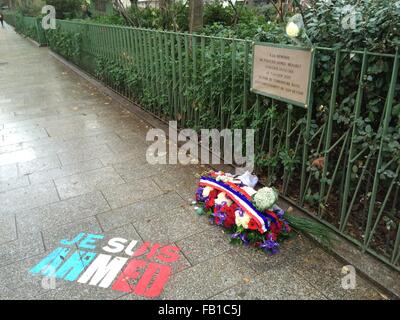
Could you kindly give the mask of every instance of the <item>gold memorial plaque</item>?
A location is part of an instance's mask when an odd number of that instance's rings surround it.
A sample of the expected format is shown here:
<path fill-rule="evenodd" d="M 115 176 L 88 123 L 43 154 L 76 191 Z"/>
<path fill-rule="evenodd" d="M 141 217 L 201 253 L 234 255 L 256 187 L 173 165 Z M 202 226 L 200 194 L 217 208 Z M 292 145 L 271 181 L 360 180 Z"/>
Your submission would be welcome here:
<path fill-rule="evenodd" d="M 252 82 L 251 90 L 256 93 L 293 104 L 307 107 L 310 94 L 309 92 L 311 73 L 312 51 L 299 48 L 278 47 L 260 44 L 254 44 L 253 59 Z"/>

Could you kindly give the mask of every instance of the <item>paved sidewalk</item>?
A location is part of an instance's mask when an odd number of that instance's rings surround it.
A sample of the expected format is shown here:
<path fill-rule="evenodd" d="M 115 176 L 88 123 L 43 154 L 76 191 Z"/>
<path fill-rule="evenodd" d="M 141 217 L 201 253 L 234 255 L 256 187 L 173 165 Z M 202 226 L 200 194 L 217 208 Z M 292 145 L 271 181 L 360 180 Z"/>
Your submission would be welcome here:
<path fill-rule="evenodd" d="M 28 271 L 60 245 L 60 240 L 73 238 L 81 232 L 105 235 L 96 244 L 95 253 L 107 253 L 102 249 L 110 238 L 117 237 L 138 241 L 138 247 L 145 242 L 177 246 L 180 250 L 179 260 L 168 263 L 172 268 L 172 276 L 164 276 L 165 286 L 158 299 L 362 299 L 381 299 L 382 295 L 369 283 L 358 276 L 356 290 L 341 289 L 341 263 L 306 239 L 300 236 L 285 243 L 280 254 L 269 256 L 254 250 L 230 245 L 228 237 L 219 228 L 209 225 L 206 218 L 196 216 L 190 206 L 196 185 L 195 174 L 205 170 L 200 166 L 150 166 L 145 160 L 147 124 L 135 115 L 127 111 L 49 56 L 48 49 L 36 47 L 8 27 L 0 30 L 0 277 L 0 299 L 144 299 L 142 295 L 70 281 L 57 279 L 54 287 L 47 285 L 42 276 L 33 275 Z"/>

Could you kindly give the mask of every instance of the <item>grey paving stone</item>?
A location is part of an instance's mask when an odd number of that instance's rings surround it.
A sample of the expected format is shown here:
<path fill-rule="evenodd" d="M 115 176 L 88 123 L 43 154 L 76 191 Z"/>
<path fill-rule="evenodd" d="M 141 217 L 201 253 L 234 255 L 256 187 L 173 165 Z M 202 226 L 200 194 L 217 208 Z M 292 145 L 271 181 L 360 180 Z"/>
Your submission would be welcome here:
<path fill-rule="evenodd" d="M 21 144 L 15 144 L 11 145 L 8 145 L 0 147 L 0 154 L 12 152 L 21 150 L 22 148 Z M 0 135 L 1 137 L 1 133 Z"/>
<path fill-rule="evenodd" d="M 52 251 L 46 251 L 48 252 L 43 252 L 32 257 L 24 259 L 2 267 L 0 267 L 0 287 L 5 287 L 12 291 L 12 297 L 16 299 L 33 299 L 37 296 L 52 291 L 50 288 L 42 285 L 43 278 L 42 276 L 29 273 L 29 270 L 38 263 Z M 71 285 L 71 282 L 67 281 L 62 281 L 56 280 L 56 288 L 65 288 Z"/>
<path fill-rule="evenodd" d="M 44 248 L 42 238 L 40 233 L 36 233 L 28 236 L 21 236 L 16 240 L 10 242 L 4 243 L 0 245 L 0 266 L 4 266 L 16 261 L 21 260 L 25 258 L 31 257 L 44 252 Z"/>
<path fill-rule="evenodd" d="M 8 165 L 0 166 L 0 181 L 3 181 L 18 177 L 18 169 L 16 164 L 10 164 L 12 165 Z"/>
<path fill-rule="evenodd" d="M 3 145 L 7 145 L 19 143 L 33 140 L 46 137 L 48 136 L 46 131 L 42 128 L 36 128 L 32 129 L 29 129 L 15 133 L 8 133 L 6 132 L 3 136 Z M 49 113 L 45 111 L 44 113 Z"/>
<path fill-rule="evenodd" d="M 146 158 L 144 153 L 140 151 L 131 151 L 129 148 L 128 152 L 126 151 L 121 153 L 115 154 L 117 153 L 112 153 L 106 154 L 99 156 L 100 161 L 102 162 L 104 166 L 107 166 L 116 164 L 130 160 L 135 161 L 138 165 L 142 165 L 147 163 Z"/>
<path fill-rule="evenodd" d="M 172 276 L 170 281 L 167 284 L 161 297 L 163 299 L 172 299 L 176 300 L 183 299 L 206 299 L 216 295 L 239 283 L 257 276 L 254 272 L 243 259 L 238 258 L 233 252 L 226 252 L 217 257 L 213 258 L 187 269 Z"/>
<path fill-rule="evenodd" d="M 193 235 L 176 242 L 178 246 L 187 258 L 191 262 L 192 266 L 228 251 L 234 247 L 228 243 L 231 241 L 229 235 L 225 234 L 222 228 L 216 226 L 213 228 Z"/>
<path fill-rule="evenodd" d="M 5 166 L 11 164 L 30 161 L 36 159 L 37 157 L 33 149 L 30 148 L 7 153 L 0 154 L 0 166 Z"/>
<path fill-rule="evenodd" d="M 28 186 L 30 183 L 29 178 L 26 176 L 21 176 L 23 177 L 10 178 L 12 179 L 4 180 L 0 180 L 0 192 L 3 192 L 19 188 Z"/>
<path fill-rule="evenodd" d="M 388 296 L 381 292 L 377 288 L 373 286 L 368 282 L 359 276 L 356 276 L 356 285 L 354 289 L 349 289 L 345 290 L 344 294 L 340 296 L 340 299 L 345 300 L 389 300 Z"/>
<path fill-rule="evenodd" d="M 94 217 L 90 217 L 83 220 L 79 220 L 72 223 L 60 226 L 56 226 L 49 228 L 45 229 L 42 231 L 44 242 L 46 249 L 52 250 L 60 245 L 60 240 L 67 239 L 69 240 L 74 238 L 77 235 L 82 232 L 96 234 L 102 234 L 101 228 L 98 222 Z"/>
<path fill-rule="evenodd" d="M 281 268 L 285 266 L 294 264 L 313 247 L 309 240 L 300 235 L 296 237 L 287 240 L 280 245 L 280 251 L 275 255 L 268 254 L 259 249 L 248 247 L 235 247 L 234 251 L 244 259 L 252 261 L 251 268 L 258 273 L 268 274 L 272 270 Z"/>
<path fill-rule="evenodd" d="M 0 203 L 2 204 L 1 209 L 2 213 L 14 212 L 37 207 L 54 202 L 60 201 L 57 192 L 53 183 L 45 183 L 32 186 L 25 187 L 1 193 L 0 194 Z"/>
<path fill-rule="evenodd" d="M 134 134 L 130 139 L 124 136 L 123 135 L 124 138 L 120 141 L 116 143 L 110 144 L 108 144 L 110 148 L 114 152 L 118 154 L 118 153 L 122 153 L 127 151 L 127 150 L 144 153 L 143 154 L 145 155 L 146 150 L 148 146 L 145 141 L 144 138 L 137 137 L 137 134 Z"/>
<path fill-rule="evenodd" d="M 18 233 L 29 233 L 47 229 L 54 226 L 59 226 L 96 215 L 96 214 L 110 210 L 110 207 L 100 192 L 94 192 L 73 198 L 25 211 L 21 211 L 16 214 L 17 226 Z"/>
<path fill-rule="evenodd" d="M 57 168 L 42 171 L 33 173 L 29 175 L 29 179 L 31 184 L 35 184 L 57 179 L 69 176 L 76 174 L 101 168 L 103 165 L 100 160 L 96 159 L 91 160 L 79 162 Z"/>
<path fill-rule="evenodd" d="M 71 147 L 74 148 L 78 147 L 79 148 L 84 148 L 85 146 L 89 146 L 107 144 L 111 144 L 117 143 L 121 141 L 121 139 L 116 133 L 112 132 L 106 132 L 108 133 L 97 134 L 99 135 L 80 137 L 82 138 L 65 139 L 65 146 Z"/>
<path fill-rule="evenodd" d="M 97 217 L 103 229 L 107 231 L 123 225 L 128 222 L 144 221 L 148 218 L 161 215 L 169 210 L 183 206 L 185 203 L 179 195 L 175 191 L 155 197 L 140 201 L 122 208 L 98 214 Z"/>
<path fill-rule="evenodd" d="M 0 244 L 1 244 L 12 241 L 17 239 L 16 224 L 15 216 L 13 215 L 0 215 Z"/>
<path fill-rule="evenodd" d="M 18 164 L 19 170 L 19 174 L 22 175 L 26 175 L 31 174 L 35 172 L 52 169 L 55 168 L 60 167 L 61 164 L 57 156 L 52 156 L 48 157 L 44 157 Z"/>
<path fill-rule="evenodd" d="M 9 288 L 4 286 L 0 286 L 0 300 L 19 300 L 21 299 L 15 291 L 10 289 Z"/>
<path fill-rule="evenodd" d="M 46 130 L 51 137 L 64 136 L 72 136 L 81 137 L 89 135 L 98 134 L 108 131 L 110 131 L 110 128 L 105 127 L 99 123 L 95 120 L 88 120 L 83 123 L 75 123 L 66 125 L 61 127 L 59 126 L 46 126 Z"/>
<path fill-rule="evenodd" d="M 101 188 L 126 183 L 117 172 L 111 167 L 105 167 L 98 169 L 94 170 L 85 172 L 62 178 L 56 179 L 55 184 L 60 195 L 61 199 L 65 199 L 69 198 L 86 193 L 101 189 Z"/>
<path fill-rule="evenodd" d="M 88 160 L 97 159 L 103 155 L 112 154 L 112 152 L 107 145 L 95 145 L 93 146 L 87 147 L 83 149 L 79 149 L 74 152 L 65 152 L 61 153 L 58 155 L 63 166 L 65 166 L 74 163 Z"/>
<path fill-rule="evenodd" d="M 344 264 L 338 261 L 318 247 L 313 247 L 306 253 L 299 255 L 299 259 L 295 260 L 293 266 L 297 268 L 298 273 L 308 282 L 315 287 L 319 288 L 328 298 L 335 299 L 341 298 L 346 294 L 346 290 L 343 289 L 341 285 L 341 280 L 343 276 L 341 273 L 342 268 Z"/>
<path fill-rule="evenodd" d="M 55 290 L 49 290 L 39 295 L 35 296 L 35 299 L 40 300 L 112 300 L 116 299 L 127 293 L 115 291 L 110 288 L 103 288 L 75 282 L 71 282 L 67 287 L 56 288 Z"/>
<path fill-rule="evenodd" d="M 267 277 L 264 275 L 246 279 L 239 284 L 225 291 L 214 296 L 213 299 L 220 300 L 326 300 L 325 296 L 307 283 L 289 268 L 285 268 L 271 270 Z"/>
<path fill-rule="evenodd" d="M 119 163 L 112 165 L 115 169 L 121 176 L 125 181 L 129 182 L 154 176 L 162 174 L 161 167 L 148 164 L 147 163 L 143 165 L 136 160 L 130 160 L 128 161 Z"/>
<path fill-rule="evenodd" d="M 104 195 L 110 205 L 113 209 L 121 207 L 126 206 L 140 200 L 143 200 L 158 196 L 163 193 L 154 182 L 150 181 L 147 178 L 142 180 L 138 180 L 132 183 L 122 184 L 121 185 L 109 186 L 102 189 Z"/>
<path fill-rule="evenodd" d="M 195 192 L 197 188 L 196 184 L 200 175 L 200 173 L 206 170 L 206 167 L 189 165 L 187 166 L 179 166 L 178 168 L 174 168 L 174 170 L 169 171 L 171 168 L 167 165 L 166 173 L 152 177 L 152 179 L 162 190 L 166 191 L 175 190 L 179 194 L 186 200 L 190 203 L 195 197 Z"/>
<path fill-rule="evenodd" d="M 143 239 L 148 241 L 168 243 L 175 242 L 182 239 L 200 232 L 208 228 L 213 228 L 206 221 L 205 217 L 199 217 L 194 214 L 192 208 L 184 207 L 186 208 L 181 208 L 173 209 L 158 216 L 135 222 L 134 225 Z"/>

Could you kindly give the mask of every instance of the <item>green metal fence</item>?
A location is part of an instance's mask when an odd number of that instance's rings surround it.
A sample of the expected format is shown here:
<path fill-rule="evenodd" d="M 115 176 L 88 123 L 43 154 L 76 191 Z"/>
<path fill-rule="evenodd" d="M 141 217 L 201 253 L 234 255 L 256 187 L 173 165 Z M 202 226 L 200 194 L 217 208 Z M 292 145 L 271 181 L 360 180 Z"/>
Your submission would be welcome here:
<path fill-rule="evenodd" d="M 15 28 L 16 22 L 16 16 L 15 12 L 5 11 L 3 13 L 4 18 L 7 23 Z"/>
<path fill-rule="evenodd" d="M 265 173 L 269 184 L 276 186 L 284 196 L 300 206 L 316 218 L 360 247 L 396 269 L 400 271 L 400 202 L 398 197 L 400 189 L 400 110 L 399 51 L 392 54 L 363 51 L 338 50 L 316 47 L 313 81 L 313 100 L 308 109 L 288 105 L 250 92 L 252 41 L 126 27 L 92 24 L 69 21 L 57 21 L 58 29 L 46 33 L 51 48 L 98 78 L 118 92 L 136 102 L 159 118 L 177 120 L 181 127 L 206 128 L 255 128 L 256 135 L 257 167 Z"/>
<path fill-rule="evenodd" d="M 41 23 L 42 19 L 37 17 L 28 17 L 17 14 L 9 13 L 11 14 L 5 14 L 5 21 L 9 24 L 15 28 L 15 31 L 28 37 L 32 39 L 37 42 L 41 46 L 45 46 L 47 43 L 46 39 L 45 32 L 42 27 Z"/>

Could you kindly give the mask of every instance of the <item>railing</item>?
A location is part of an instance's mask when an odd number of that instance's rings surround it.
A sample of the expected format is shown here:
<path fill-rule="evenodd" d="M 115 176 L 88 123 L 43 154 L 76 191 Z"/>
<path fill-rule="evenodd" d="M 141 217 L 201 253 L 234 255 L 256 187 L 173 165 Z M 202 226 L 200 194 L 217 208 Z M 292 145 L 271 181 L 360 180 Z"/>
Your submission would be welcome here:
<path fill-rule="evenodd" d="M 257 167 L 266 173 L 267 183 L 277 187 L 283 195 L 340 234 L 394 268 L 400 271 L 400 202 L 398 197 L 400 189 L 400 122 L 399 55 L 397 51 L 393 54 L 317 48 L 313 85 L 313 102 L 308 109 L 299 108 L 266 98 L 250 92 L 252 41 L 214 37 L 192 34 L 65 21 L 57 21 L 58 29 L 48 32 L 47 38 L 51 48 L 101 80 L 116 91 L 136 102 L 159 118 L 177 120 L 181 127 L 204 128 L 255 128 L 256 134 Z"/>
<path fill-rule="evenodd" d="M 41 47 L 47 44 L 45 33 L 42 27 L 41 23 L 42 19 L 41 18 L 24 16 L 17 14 L 5 14 L 5 21 L 9 24 L 13 26 L 17 32 L 26 36 L 32 39 L 37 42 Z"/>
<path fill-rule="evenodd" d="M 6 11 L 2 13 L 6 22 L 7 23 L 15 28 L 16 24 L 16 16 L 15 12 L 12 12 Z"/>

